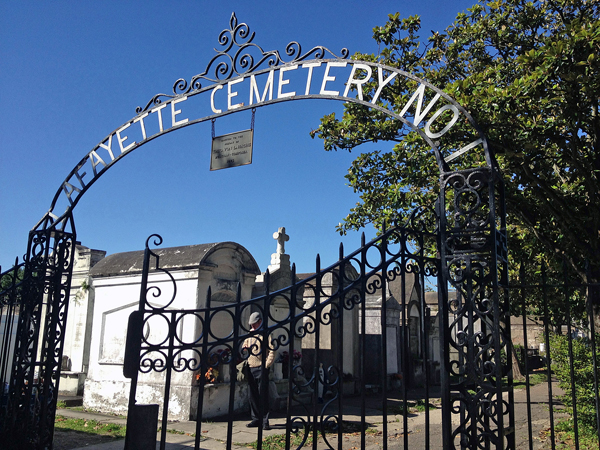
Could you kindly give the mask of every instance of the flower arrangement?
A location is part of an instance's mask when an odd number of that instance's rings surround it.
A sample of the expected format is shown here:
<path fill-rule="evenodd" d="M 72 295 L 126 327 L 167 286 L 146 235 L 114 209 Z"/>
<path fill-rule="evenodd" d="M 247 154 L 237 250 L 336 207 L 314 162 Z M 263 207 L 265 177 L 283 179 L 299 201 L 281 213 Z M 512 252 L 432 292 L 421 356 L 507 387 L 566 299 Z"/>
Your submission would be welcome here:
<path fill-rule="evenodd" d="M 219 374 L 218 370 L 211 367 L 207 371 L 204 375 L 205 381 L 208 383 L 215 383 L 217 378 Z M 201 377 L 200 373 L 196 375 L 196 381 L 200 381 Z"/>
<path fill-rule="evenodd" d="M 390 377 L 393 380 L 401 380 L 403 379 L 403 375 L 399 373 L 394 373 L 396 374 L 391 374 Z"/>

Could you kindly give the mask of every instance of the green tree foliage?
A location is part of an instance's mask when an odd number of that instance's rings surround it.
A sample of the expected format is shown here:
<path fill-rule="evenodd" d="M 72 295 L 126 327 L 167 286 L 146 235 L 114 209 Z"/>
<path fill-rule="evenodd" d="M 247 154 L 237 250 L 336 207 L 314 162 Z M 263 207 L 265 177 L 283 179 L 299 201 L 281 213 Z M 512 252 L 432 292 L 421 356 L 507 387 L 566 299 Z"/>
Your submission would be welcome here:
<path fill-rule="evenodd" d="M 23 278 L 24 272 L 23 267 L 16 267 L 0 275 L 0 291 L 7 290 L 21 282 Z"/>
<path fill-rule="evenodd" d="M 592 359 L 592 348 L 590 339 L 572 339 L 572 346 L 573 356 L 569 359 L 568 337 L 563 335 L 552 335 L 551 340 L 551 347 L 552 368 L 559 381 L 559 385 L 564 391 L 561 400 L 569 413 L 573 415 L 573 390 L 575 394 L 575 399 L 577 410 L 577 416 L 579 424 L 591 430 L 596 430 L 596 397 L 594 387 L 594 366 L 590 363 Z M 596 336 L 596 348 L 600 350 L 600 338 Z M 573 370 L 573 378 L 571 378 L 571 366 Z M 597 375 L 600 380 L 600 370 Z"/>
<path fill-rule="evenodd" d="M 581 279 L 586 279 L 583 260 L 589 259 L 598 275 L 600 271 L 600 119 L 598 115 L 600 92 L 600 2 L 596 0 L 500 0 L 476 4 L 465 13 L 458 14 L 454 22 L 444 32 L 432 32 L 424 45 L 421 41 L 419 16 L 402 19 L 398 13 L 389 15 L 387 24 L 374 28 L 374 38 L 380 45 L 379 55 L 356 53 L 353 58 L 393 66 L 422 78 L 442 89 L 467 109 L 487 136 L 505 179 L 510 243 L 513 258 L 551 262 L 558 269 L 564 258 Z M 439 192 L 438 168 L 429 147 L 414 131 L 403 131 L 400 123 L 378 111 L 348 103 L 342 118 L 326 115 L 312 135 L 323 139 L 326 150 L 349 149 L 368 141 L 396 141 L 391 151 L 371 151 L 358 156 L 348 171 L 347 179 L 361 199 L 338 228 L 341 233 L 373 223 L 379 229 L 385 221 L 403 219 L 416 205 L 433 205 Z M 381 99 L 399 113 L 413 93 L 397 82 Z M 447 138 L 466 143 L 459 127 L 453 127 Z M 363 96 L 371 98 L 377 86 L 373 83 L 363 85 Z M 465 154 L 463 164 L 476 166 L 475 155 Z"/>
<path fill-rule="evenodd" d="M 14 305 L 20 302 L 22 291 L 21 283 L 24 277 L 24 270 L 22 265 L 15 265 L 12 269 L 0 274 L 0 309 L 6 305 Z"/>

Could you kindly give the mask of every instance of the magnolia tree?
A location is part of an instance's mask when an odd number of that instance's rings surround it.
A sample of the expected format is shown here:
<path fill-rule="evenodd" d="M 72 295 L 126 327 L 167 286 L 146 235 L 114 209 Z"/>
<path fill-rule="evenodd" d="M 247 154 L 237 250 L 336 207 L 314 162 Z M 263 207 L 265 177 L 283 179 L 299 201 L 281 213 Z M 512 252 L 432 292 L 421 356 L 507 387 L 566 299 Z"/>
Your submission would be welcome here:
<path fill-rule="evenodd" d="M 379 54 L 355 54 L 353 58 L 383 63 L 416 75 L 441 88 L 469 111 L 488 138 L 505 180 L 511 258 L 515 261 L 528 260 L 560 267 L 565 261 L 570 271 L 584 281 L 598 281 L 600 276 L 600 120 L 598 113 L 600 90 L 600 3 L 596 0 L 507 0 L 478 3 L 462 14 L 444 31 L 432 32 L 424 44 L 420 34 L 420 20 L 418 15 L 402 19 L 398 13 L 389 15 L 387 24 L 374 28 L 374 39 L 381 45 Z M 357 156 L 346 177 L 361 199 L 338 228 L 341 233 L 372 223 L 380 229 L 385 222 L 402 219 L 417 205 L 433 205 L 439 192 L 438 169 L 430 148 L 415 132 L 405 132 L 395 120 L 357 104 L 347 104 L 341 119 L 332 114 L 322 118 L 320 126 L 311 134 L 323 139 L 326 150 L 349 149 L 368 141 L 394 141 L 393 150 L 371 151 Z M 407 91 L 399 85 L 397 90 L 391 89 L 380 101 L 397 106 L 398 113 L 409 99 Z M 457 126 L 445 138 L 460 142 L 465 138 Z M 477 165 L 476 154 L 462 156 L 465 167 Z M 363 97 L 374 96 L 376 85 L 364 84 Z M 591 265 L 586 273 L 586 259 Z"/>

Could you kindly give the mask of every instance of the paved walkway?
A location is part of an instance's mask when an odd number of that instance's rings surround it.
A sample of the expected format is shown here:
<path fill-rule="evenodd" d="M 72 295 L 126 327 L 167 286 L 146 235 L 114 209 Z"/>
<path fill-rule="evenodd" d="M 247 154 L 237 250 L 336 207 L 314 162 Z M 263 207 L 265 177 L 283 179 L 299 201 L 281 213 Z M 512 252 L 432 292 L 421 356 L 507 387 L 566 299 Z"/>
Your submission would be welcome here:
<path fill-rule="evenodd" d="M 426 448 L 426 440 L 432 449 L 442 448 L 441 435 L 441 410 L 438 408 L 429 412 L 429 429 L 426 428 L 426 416 L 425 412 L 409 415 L 406 422 L 408 433 L 408 448 L 413 449 Z M 539 431 L 549 428 L 549 415 L 547 385 L 542 384 L 533 387 L 531 391 L 532 401 L 533 449 L 544 449 L 544 440 Z M 369 450 L 382 448 L 383 430 L 383 419 L 380 399 L 375 396 L 369 396 L 366 402 L 366 421 L 369 427 L 364 448 Z M 169 422 L 168 428 L 171 432 L 166 433 L 166 450 L 176 450 L 193 448 L 195 443 L 196 422 Z M 219 450 L 226 449 L 228 427 L 226 422 L 209 422 L 202 423 L 200 448 L 208 450 Z M 515 406 L 517 449 L 528 449 L 529 433 L 527 423 L 527 413 L 526 394 L 524 389 L 515 390 Z M 234 417 L 232 429 L 232 449 L 247 449 L 250 443 L 256 442 L 258 429 L 245 427 L 248 421 L 247 417 Z M 388 414 L 388 449 L 404 449 L 404 419 L 402 415 Z M 107 423 L 125 424 L 126 419 L 113 416 L 63 409 L 58 414 L 68 417 L 92 419 Z M 361 416 L 360 398 L 354 397 L 348 403 L 343 417 L 344 421 L 360 424 Z M 273 429 L 263 432 L 263 438 L 275 434 L 285 435 L 285 417 L 273 413 L 270 422 Z M 360 449 L 362 445 L 360 432 L 344 434 L 343 449 Z M 88 450 L 123 450 L 124 439 L 102 444 L 84 447 Z M 399 399 L 388 399 L 388 410 L 393 413 L 398 405 Z M 327 435 L 332 447 L 337 448 L 337 435 Z M 321 438 L 317 448 L 328 448 Z M 161 439 L 158 433 L 157 440 Z"/>

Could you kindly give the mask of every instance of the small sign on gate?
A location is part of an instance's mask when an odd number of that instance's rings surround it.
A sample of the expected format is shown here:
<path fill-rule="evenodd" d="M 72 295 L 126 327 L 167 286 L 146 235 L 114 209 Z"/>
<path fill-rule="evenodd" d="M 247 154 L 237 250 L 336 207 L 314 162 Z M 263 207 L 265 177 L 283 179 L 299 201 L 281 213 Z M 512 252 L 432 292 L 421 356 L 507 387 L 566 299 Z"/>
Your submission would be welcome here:
<path fill-rule="evenodd" d="M 212 138 L 211 160 L 210 171 L 250 164 L 252 163 L 253 130 L 249 129 Z"/>

